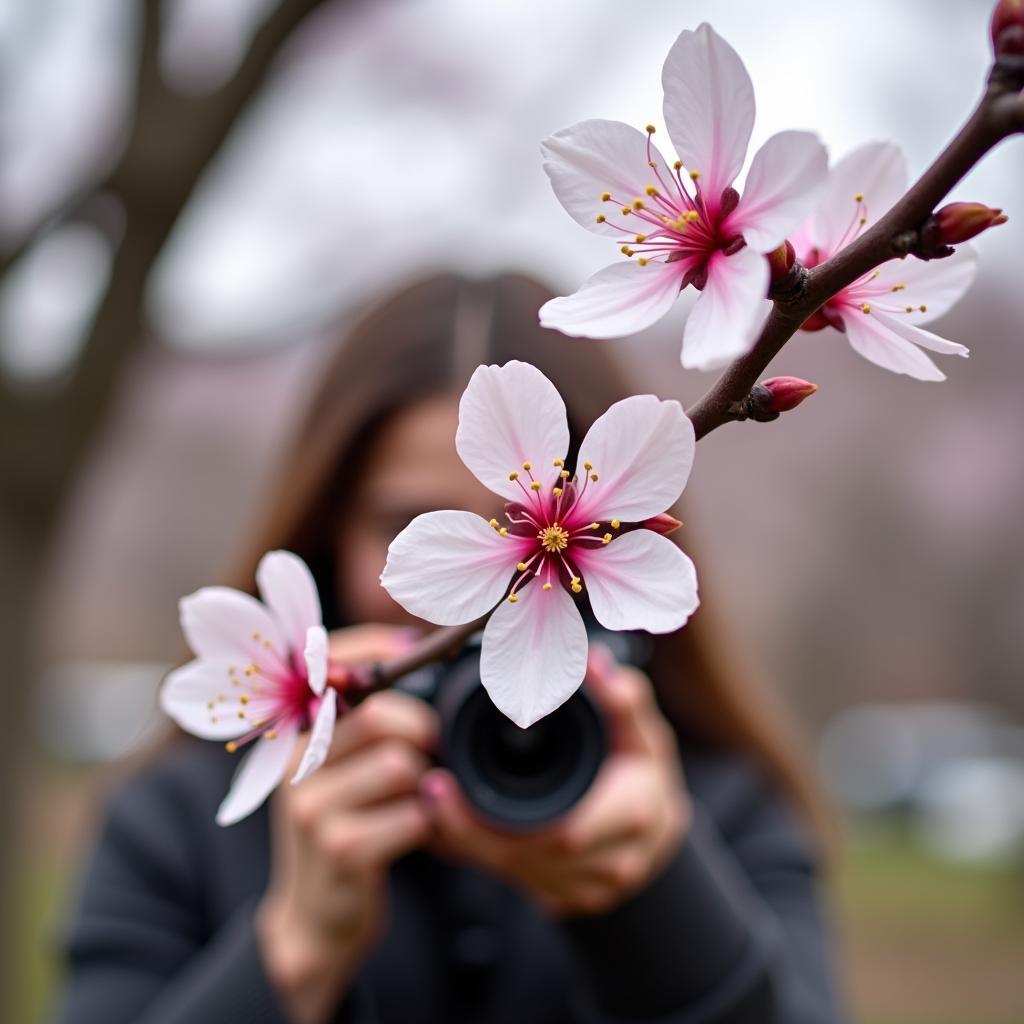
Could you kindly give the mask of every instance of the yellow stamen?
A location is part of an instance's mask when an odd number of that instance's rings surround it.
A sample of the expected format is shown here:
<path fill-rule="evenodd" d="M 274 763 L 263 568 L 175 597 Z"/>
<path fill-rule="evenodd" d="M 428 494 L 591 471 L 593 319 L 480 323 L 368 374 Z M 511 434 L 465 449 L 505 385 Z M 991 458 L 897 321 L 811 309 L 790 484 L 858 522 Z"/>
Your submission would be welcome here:
<path fill-rule="evenodd" d="M 596 223 L 600 224 L 605 222 L 606 218 L 603 214 L 602 215 L 598 215 L 596 218 Z"/>
<path fill-rule="evenodd" d="M 607 545 L 613 539 L 613 535 L 610 533 L 606 533 L 602 538 L 602 543 Z"/>
<path fill-rule="evenodd" d="M 500 536 L 504 537 L 508 535 L 508 529 L 505 527 L 500 527 L 498 531 Z"/>
<path fill-rule="evenodd" d="M 264 735 L 267 740 L 273 740 L 277 738 L 278 734 L 277 730 L 268 730 Z"/>
<path fill-rule="evenodd" d="M 489 526 L 495 529 L 499 528 L 499 524 L 497 519 L 493 518 L 489 520 Z"/>
<path fill-rule="evenodd" d="M 564 459 L 556 459 L 552 461 L 554 467 L 560 467 L 564 466 Z"/>
<path fill-rule="evenodd" d="M 563 492 L 562 488 L 558 487 L 554 487 L 551 493 L 555 496 L 560 496 Z"/>
<path fill-rule="evenodd" d="M 543 590 L 548 591 L 552 589 L 552 584 L 549 582 L 545 582 L 542 587 Z"/>
<path fill-rule="evenodd" d="M 585 471 L 589 472 L 593 467 L 592 463 L 588 461 L 584 463 L 584 467 Z"/>
<path fill-rule="evenodd" d="M 517 569 L 521 572 L 527 570 L 527 564 L 524 562 L 518 562 L 517 565 Z"/>
<path fill-rule="evenodd" d="M 628 215 L 632 212 L 631 208 L 627 206 L 623 206 L 621 209 L 621 213 L 624 215 Z"/>
<path fill-rule="evenodd" d="M 523 471 L 529 472 L 532 468 L 532 464 L 529 462 L 523 462 Z"/>
<path fill-rule="evenodd" d="M 654 134 L 656 130 L 654 125 L 648 124 L 646 127 L 646 132 L 649 134 Z"/>
<path fill-rule="evenodd" d="M 539 491 L 541 487 L 540 481 L 533 481 L 530 486 L 533 491 Z"/>
<path fill-rule="evenodd" d="M 248 704 L 250 699 L 247 695 L 240 695 L 239 700 L 243 706 Z"/>
<path fill-rule="evenodd" d="M 509 594 L 508 599 L 509 603 L 518 603 L 518 595 L 514 594 Z"/>
<path fill-rule="evenodd" d="M 700 177 L 700 172 L 695 170 L 689 171 L 689 176 L 692 181 L 696 182 Z"/>
<path fill-rule="evenodd" d="M 864 303 L 860 306 L 862 313 L 869 314 L 871 311 L 871 307 L 869 303 Z"/>
<path fill-rule="evenodd" d="M 642 199 L 636 197 L 632 204 L 633 209 L 637 211 L 642 210 L 646 207 Z"/>
<path fill-rule="evenodd" d="M 635 239 L 636 243 L 640 244 L 646 241 L 647 236 L 642 234 L 638 234 Z"/>
<path fill-rule="evenodd" d="M 673 165 L 674 170 L 679 171 L 682 167 L 682 163 L 680 160 L 676 160 Z"/>
<path fill-rule="evenodd" d="M 648 263 L 648 258 L 640 257 L 637 262 L 639 266 L 646 266 Z"/>
<path fill-rule="evenodd" d="M 645 193 L 650 197 L 654 197 L 658 194 L 657 189 L 652 185 L 648 185 L 645 189 Z"/>
<path fill-rule="evenodd" d="M 590 479 L 593 483 L 598 481 L 599 477 L 597 473 L 591 473 L 590 475 Z"/>
<path fill-rule="evenodd" d="M 620 521 L 617 519 L 613 519 L 611 522 L 611 526 L 616 530 L 620 528 Z"/>
<path fill-rule="evenodd" d="M 601 201 L 606 202 L 611 199 L 611 195 L 608 191 L 601 193 Z"/>
<path fill-rule="evenodd" d="M 564 480 L 569 478 L 570 474 L 569 471 L 562 469 L 559 474 L 560 478 Z"/>
<path fill-rule="evenodd" d="M 918 307 L 918 310 L 923 313 L 927 311 L 927 309 L 926 305 L 922 304 Z"/>
<path fill-rule="evenodd" d="M 859 192 L 855 194 L 855 203 L 859 203 L 863 202 L 864 198 L 863 193 Z"/>
<path fill-rule="evenodd" d="M 509 480 L 514 481 L 518 479 L 519 475 L 518 471 L 514 471 L 509 474 Z"/>
<path fill-rule="evenodd" d="M 571 589 L 573 593 L 579 594 L 583 590 L 582 586 L 578 583 L 571 585 Z"/>
<path fill-rule="evenodd" d="M 554 554 L 565 550 L 569 543 L 569 533 L 556 523 L 541 530 L 537 536 L 543 548 L 550 553 Z"/>
<path fill-rule="evenodd" d="M 238 747 L 237 743 L 234 741 L 228 741 L 225 745 L 226 752 L 233 753 L 237 751 Z"/>

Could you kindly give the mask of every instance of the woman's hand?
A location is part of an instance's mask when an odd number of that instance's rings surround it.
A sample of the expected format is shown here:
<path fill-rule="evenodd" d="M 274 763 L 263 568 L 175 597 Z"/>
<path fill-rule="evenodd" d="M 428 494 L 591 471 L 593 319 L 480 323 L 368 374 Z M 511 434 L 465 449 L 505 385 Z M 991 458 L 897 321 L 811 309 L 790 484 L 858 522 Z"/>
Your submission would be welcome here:
<path fill-rule="evenodd" d="M 437 740 L 435 714 L 424 702 L 392 690 L 370 696 L 362 705 L 339 719 L 326 764 L 300 786 L 281 785 L 272 804 L 272 876 L 257 915 L 257 932 L 266 969 L 291 1019 L 302 1024 L 314 1024 L 327 1019 L 383 925 L 386 872 L 391 862 L 423 842 L 431 830 L 418 790 Z M 407 631 L 367 625 L 332 634 L 331 659 L 349 665 L 395 657 L 407 643 Z M 298 754 L 286 777 L 290 778 L 299 762 Z"/>
<path fill-rule="evenodd" d="M 678 847 L 689 825 L 690 809 L 672 729 L 657 708 L 649 679 L 637 669 L 617 665 L 605 648 L 593 648 L 586 686 L 605 714 L 610 730 L 612 748 L 589 792 L 567 816 L 547 828 L 525 834 L 502 833 L 475 816 L 450 773 L 435 768 L 425 776 L 422 786 L 435 828 L 435 846 L 449 856 L 464 858 L 523 888 L 551 912 L 559 915 L 592 914 L 607 911 L 653 879 Z"/>

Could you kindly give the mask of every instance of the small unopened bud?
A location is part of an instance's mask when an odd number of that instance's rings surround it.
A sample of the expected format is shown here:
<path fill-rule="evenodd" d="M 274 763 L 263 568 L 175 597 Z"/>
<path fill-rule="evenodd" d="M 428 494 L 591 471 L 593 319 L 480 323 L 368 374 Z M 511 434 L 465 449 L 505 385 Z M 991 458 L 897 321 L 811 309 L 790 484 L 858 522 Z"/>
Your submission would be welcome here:
<path fill-rule="evenodd" d="M 769 264 L 772 283 L 782 280 L 794 266 L 796 259 L 795 249 L 789 240 L 786 240 L 775 250 L 767 255 Z"/>
<path fill-rule="evenodd" d="M 731 419 L 740 420 L 752 419 L 759 422 L 769 422 L 778 418 L 780 414 L 794 408 L 817 390 L 817 385 L 795 377 L 776 377 L 754 385 L 747 397 L 742 401 L 734 403 L 729 411 Z"/>
<path fill-rule="evenodd" d="M 761 382 L 761 386 L 769 392 L 770 396 L 767 405 L 767 410 L 771 412 L 780 413 L 786 412 L 794 408 L 817 390 L 817 385 L 799 378 L 788 376 L 780 376 Z"/>
<path fill-rule="evenodd" d="M 1005 223 L 1008 219 L 1001 209 L 991 208 L 981 203 L 955 202 L 940 208 L 934 215 L 938 231 L 938 240 L 941 244 L 954 245 L 967 241 L 989 228 Z"/>
<path fill-rule="evenodd" d="M 999 0 L 993 13 L 991 24 L 991 35 L 994 51 L 997 57 L 1012 55 L 1024 55 L 1024 0 Z"/>
<path fill-rule="evenodd" d="M 663 535 L 667 535 L 673 532 L 683 525 L 681 521 L 672 516 L 666 512 L 652 517 L 642 522 L 642 527 Z"/>

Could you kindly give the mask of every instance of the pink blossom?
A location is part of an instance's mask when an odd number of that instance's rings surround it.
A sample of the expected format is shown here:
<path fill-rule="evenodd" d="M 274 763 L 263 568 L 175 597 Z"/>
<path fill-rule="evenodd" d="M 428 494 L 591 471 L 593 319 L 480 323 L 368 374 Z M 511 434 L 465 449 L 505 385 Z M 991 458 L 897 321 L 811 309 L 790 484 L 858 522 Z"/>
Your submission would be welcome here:
<path fill-rule="evenodd" d="M 181 626 L 196 659 L 169 674 L 161 691 L 161 707 L 185 730 L 202 738 L 226 740 L 229 752 L 253 741 L 255 745 L 240 764 L 230 791 L 218 810 L 217 820 L 221 825 L 233 824 L 255 810 L 281 781 L 302 729 L 312 727 L 309 742 L 293 782 L 301 781 L 324 762 L 336 717 L 336 691 L 327 688 L 327 635 L 322 624 L 320 605 L 312 575 L 303 561 L 287 551 L 273 551 L 261 558 L 256 577 L 263 603 L 245 593 L 226 587 L 205 587 L 180 601 Z"/>
<path fill-rule="evenodd" d="M 505 526 L 465 511 L 438 511 L 420 515 L 392 542 L 381 581 L 392 597 L 415 615 L 443 626 L 470 622 L 496 607 L 483 632 L 481 679 L 497 707 L 524 729 L 559 706 L 578 688 L 585 674 L 588 642 L 576 597 L 587 592 L 595 618 L 608 629 L 644 629 L 661 634 L 681 627 L 698 605 L 695 570 L 689 558 L 659 532 L 670 520 L 660 515 L 679 497 L 690 471 L 695 445 L 693 428 L 678 403 L 643 394 L 616 403 L 593 424 L 579 448 L 576 475 L 564 468 L 570 439 L 564 403 L 552 383 L 534 366 L 516 360 L 501 366 L 481 366 L 475 371 L 461 400 L 456 445 L 463 462 L 486 487 L 505 499 Z"/>
<path fill-rule="evenodd" d="M 695 31 L 684 31 L 671 48 L 663 68 L 664 118 L 679 158 L 671 167 L 652 142 L 653 125 L 644 134 L 618 121 L 588 120 L 558 132 L 542 143 L 544 166 L 558 199 L 573 218 L 584 227 L 617 240 L 628 260 L 603 268 L 571 296 L 550 300 L 540 311 L 541 324 L 578 337 L 609 338 L 636 332 L 657 321 L 671 308 L 681 289 L 692 283 L 701 293 L 684 330 L 682 365 L 709 370 L 750 350 L 768 309 L 769 268 L 767 257 L 813 208 L 827 172 L 827 154 L 814 134 L 787 130 L 768 139 L 751 161 L 742 195 L 732 186 L 744 163 L 753 126 L 755 109 L 752 81 L 737 53 L 705 23 Z"/>
<path fill-rule="evenodd" d="M 868 273 L 832 298 L 804 324 L 802 330 L 815 331 L 828 327 L 844 332 L 854 350 L 881 367 L 922 380 L 942 381 L 945 376 L 922 349 L 967 357 L 968 349 L 925 330 L 918 326 L 944 314 L 962 297 L 975 276 L 976 254 L 968 245 L 962 245 L 952 257 L 928 262 L 915 259 L 893 260 Z M 905 157 L 896 144 L 873 141 L 854 150 L 832 168 L 822 202 L 792 238 L 799 260 L 812 268 L 845 247 L 885 213 L 906 190 L 908 178 Z"/>

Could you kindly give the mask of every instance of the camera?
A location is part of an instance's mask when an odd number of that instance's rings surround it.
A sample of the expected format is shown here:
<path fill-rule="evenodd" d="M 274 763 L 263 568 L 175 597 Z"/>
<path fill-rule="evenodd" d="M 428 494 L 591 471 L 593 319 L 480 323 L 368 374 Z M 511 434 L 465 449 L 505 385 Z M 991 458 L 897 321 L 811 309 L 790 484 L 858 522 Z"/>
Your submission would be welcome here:
<path fill-rule="evenodd" d="M 523 730 L 495 708 L 480 680 L 480 634 L 475 635 L 451 660 L 426 667 L 404 678 L 398 687 L 431 703 L 440 715 L 441 727 L 439 762 L 452 772 L 474 809 L 483 817 L 505 830 L 526 830 L 539 827 L 564 815 L 589 790 L 607 751 L 608 739 L 602 713 L 582 687 L 554 712 Z M 638 663 L 637 648 L 643 637 L 588 628 L 589 641 L 607 644 L 620 662 Z"/>

